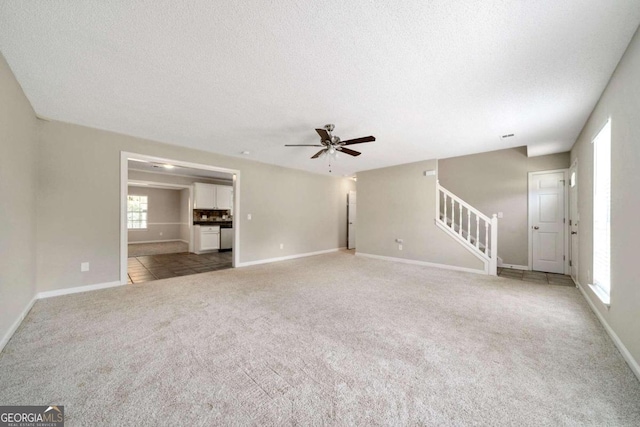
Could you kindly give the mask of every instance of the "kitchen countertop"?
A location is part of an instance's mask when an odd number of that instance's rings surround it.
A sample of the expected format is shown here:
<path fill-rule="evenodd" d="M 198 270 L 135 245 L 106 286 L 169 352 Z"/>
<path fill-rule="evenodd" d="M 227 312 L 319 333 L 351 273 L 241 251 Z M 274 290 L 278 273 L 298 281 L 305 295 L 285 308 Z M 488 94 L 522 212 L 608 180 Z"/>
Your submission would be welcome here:
<path fill-rule="evenodd" d="M 194 220 L 193 225 L 209 225 L 213 226 L 217 225 L 222 226 L 229 227 L 229 228 L 233 226 L 233 221 L 214 221 L 206 220 L 204 221 L 195 221 Z"/>

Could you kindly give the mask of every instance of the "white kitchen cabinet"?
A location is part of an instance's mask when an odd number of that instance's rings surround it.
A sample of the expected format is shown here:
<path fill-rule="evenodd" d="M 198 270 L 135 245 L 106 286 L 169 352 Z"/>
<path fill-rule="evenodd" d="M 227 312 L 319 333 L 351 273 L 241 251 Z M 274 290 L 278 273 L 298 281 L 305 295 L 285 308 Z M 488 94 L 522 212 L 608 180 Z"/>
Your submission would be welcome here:
<path fill-rule="evenodd" d="M 232 208 L 233 200 L 233 186 L 226 186 L 216 185 L 216 205 L 217 209 L 226 209 L 228 210 Z"/>
<path fill-rule="evenodd" d="M 233 197 L 233 186 L 226 186 L 202 183 L 194 183 L 195 189 L 195 200 L 194 209 L 211 209 L 228 210 L 232 209 Z"/>
<path fill-rule="evenodd" d="M 220 249 L 220 226 L 201 226 L 197 225 L 194 227 L 195 243 L 195 253 L 198 254 L 207 251 Z"/>
<path fill-rule="evenodd" d="M 195 201 L 194 205 L 194 209 L 215 209 L 215 205 L 216 185 L 211 184 L 199 183 L 194 184 L 195 191 L 195 195 L 194 197 Z"/>

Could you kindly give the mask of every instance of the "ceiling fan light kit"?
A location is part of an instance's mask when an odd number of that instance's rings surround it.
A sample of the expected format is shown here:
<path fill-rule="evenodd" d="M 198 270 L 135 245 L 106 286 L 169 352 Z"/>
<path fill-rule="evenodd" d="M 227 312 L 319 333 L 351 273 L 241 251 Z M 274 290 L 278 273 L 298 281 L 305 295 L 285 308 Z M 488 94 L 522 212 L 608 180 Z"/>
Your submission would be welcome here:
<path fill-rule="evenodd" d="M 284 146 L 301 146 L 322 147 L 321 150 L 311 157 L 311 159 L 315 159 L 325 154 L 337 157 L 338 153 L 341 152 L 355 157 L 360 155 L 362 153 L 345 147 L 346 145 L 350 145 L 362 143 L 372 142 L 376 140 L 374 136 L 369 136 L 343 141 L 337 136 L 331 134 L 335 127 L 334 124 L 328 124 L 321 128 L 317 128 L 316 131 L 320 137 L 320 144 L 287 144 Z"/>

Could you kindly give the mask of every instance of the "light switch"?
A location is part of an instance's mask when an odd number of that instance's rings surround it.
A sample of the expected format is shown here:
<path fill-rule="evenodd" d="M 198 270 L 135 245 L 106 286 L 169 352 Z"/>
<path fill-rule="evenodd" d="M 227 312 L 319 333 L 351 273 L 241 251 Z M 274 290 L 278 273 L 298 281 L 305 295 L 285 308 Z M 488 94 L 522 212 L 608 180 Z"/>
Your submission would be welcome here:
<path fill-rule="evenodd" d="M 503 212 L 498 212 L 498 218 L 503 218 Z"/>
<path fill-rule="evenodd" d="M 85 262 L 81 263 L 81 272 L 85 272 L 89 271 L 90 267 L 90 266 L 89 262 Z"/>
<path fill-rule="evenodd" d="M 251 220 L 252 218 L 252 214 L 247 214 L 247 220 Z"/>

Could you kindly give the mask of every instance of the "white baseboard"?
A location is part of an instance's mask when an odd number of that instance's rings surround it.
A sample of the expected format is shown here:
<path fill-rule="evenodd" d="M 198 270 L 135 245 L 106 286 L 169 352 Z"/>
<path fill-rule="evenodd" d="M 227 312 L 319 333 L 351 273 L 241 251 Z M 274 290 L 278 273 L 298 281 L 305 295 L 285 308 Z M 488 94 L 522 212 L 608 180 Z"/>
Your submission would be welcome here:
<path fill-rule="evenodd" d="M 443 269 L 473 273 L 486 275 L 487 274 L 485 270 L 476 269 L 454 266 L 423 261 L 401 258 L 384 256 L 365 253 L 360 252 L 356 252 L 356 256 L 390 261 L 403 263 L 424 266 L 433 267 Z"/>
<path fill-rule="evenodd" d="M 169 239 L 167 240 L 158 240 L 138 241 L 134 241 L 136 242 L 129 241 L 126 243 L 131 244 L 138 244 L 157 243 L 177 242 L 183 242 L 188 243 L 190 242 L 180 239 Z"/>
<path fill-rule="evenodd" d="M 18 328 L 33 306 L 37 298 L 38 297 L 33 297 L 30 301 L 25 307 L 19 316 L 14 322 L 9 329 L 2 338 L 0 342 L 0 352 L 2 352 L 4 348 Z"/>
<path fill-rule="evenodd" d="M 600 322 L 603 326 L 605 330 L 612 340 L 635 375 L 640 381 L 640 364 L 633 357 L 626 347 L 593 303 L 580 283 L 576 282 L 577 286 Z"/>
<path fill-rule="evenodd" d="M 510 269 L 523 270 L 527 271 L 529 270 L 529 266 L 510 264 L 504 264 L 498 266 L 501 268 L 506 268 Z"/>
<path fill-rule="evenodd" d="M 103 289 L 125 285 L 119 281 L 113 281 L 115 282 L 110 282 L 98 284 L 82 286 L 79 287 L 67 288 L 49 291 L 39 292 L 36 296 L 37 299 L 41 299 L 65 295 L 78 293 Z"/>
<path fill-rule="evenodd" d="M 343 248 L 338 248 L 319 251 L 299 254 L 273 258 L 244 262 L 241 263 L 235 266 L 237 267 L 244 267 L 275 262 L 283 261 L 288 260 L 306 257 L 318 255 L 335 252 L 346 248 L 342 247 Z"/>

